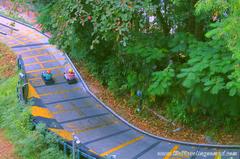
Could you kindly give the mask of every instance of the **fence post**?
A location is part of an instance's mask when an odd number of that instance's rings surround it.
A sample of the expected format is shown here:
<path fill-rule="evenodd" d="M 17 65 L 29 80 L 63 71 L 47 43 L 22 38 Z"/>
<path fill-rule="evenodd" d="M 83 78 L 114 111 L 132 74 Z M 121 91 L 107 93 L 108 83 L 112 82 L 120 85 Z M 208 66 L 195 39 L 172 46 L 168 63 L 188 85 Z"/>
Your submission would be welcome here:
<path fill-rule="evenodd" d="M 22 88 L 23 90 L 23 98 L 25 103 L 27 103 L 28 97 L 28 83 L 24 83 Z"/>
<path fill-rule="evenodd" d="M 81 158 L 81 154 L 78 148 L 77 151 L 77 159 L 80 159 Z"/>
<path fill-rule="evenodd" d="M 75 159 L 75 141 L 73 137 L 72 144 L 72 158 Z"/>
<path fill-rule="evenodd" d="M 67 147 L 65 141 L 63 145 L 64 145 L 64 159 L 68 158 L 67 157 Z"/>

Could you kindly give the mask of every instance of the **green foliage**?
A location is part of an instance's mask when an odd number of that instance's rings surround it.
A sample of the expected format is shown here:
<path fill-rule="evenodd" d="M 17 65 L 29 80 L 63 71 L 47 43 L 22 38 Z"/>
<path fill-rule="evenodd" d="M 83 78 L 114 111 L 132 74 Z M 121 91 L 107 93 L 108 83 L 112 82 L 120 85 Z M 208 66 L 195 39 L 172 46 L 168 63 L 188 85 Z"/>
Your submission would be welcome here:
<path fill-rule="evenodd" d="M 186 65 L 182 68 L 180 73 L 177 76 L 178 78 L 183 79 L 182 84 L 187 90 L 188 98 L 187 103 L 196 110 L 198 110 L 197 112 L 203 116 L 207 115 L 207 116 L 212 118 L 218 120 L 217 123 L 221 123 L 221 119 L 228 117 L 230 117 L 235 123 L 238 118 L 240 113 L 238 104 L 237 99 L 239 97 L 238 86 L 238 82 L 232 81 L 232 76 L 235 72 L 236 60 L 232 57 L 230 52 L 225 48 L 223 49 L 222 43 L 220 42 L 217 43 L 212 41 L 213 42 L 205 43 L 200 42 L 192 44 L 189 48 L 189 59 Z"/>
<path fill-rule="evenodd" d="M 235 1 L 230 1 L 230 3 L 226 1 L 222 0 L 204 0 L 202 1 L 198 1 L 198 3 L 196 5 L 196 13 L 198 14 L 202 14 L 206 12 L 211 12 L 209 13 L 216 12 L 221 12 L 221 13 L 225 11 L 229 8 L 231 4 L 229 4 Z"/>
<path fill-rule="evenodd" d="M 175 75 L 174 71 L 170 66 L 168 67 L 162 71 L 152 73 L 153 77 L 153 83 L 149 86 L 148 90 L 151 95 L 156 95 L 161 96 L 161 95 L 169 93 L 169 87 L 172 86 L 173 80 L 173 78 Z"/>
<path fill-rule="evenodd" d="M 234 129 L 240 116 L 239 99 L 240 81 L 240 71 L 239 67 L 240 47 L 239 41 L 240 33 L 238 20 L 239 18 L 239 1 L 210 0 L 190 1 L 173 0 L 169 1 L 147 0 L 134 2 L 129 0 L 122 1 L 114 0 L 105 0 L 99 1 L 89 0 L 85 1 L 77 0 L 61 0 L 59 1 L 52 1 L 45 7 L 41 11 L 39 22 L 43 24 L 44 30 L 52 33 L 52 37 L 51 41 L 67 52 L 74 58 L 78 60 L 82 60 L 93 74 L 105 85 L 109 87 L 116 95 L 123 97 L 125 96 L 134 98 L 137 90 L 142 90 L 144 95 L 144 104 L 150 107 L 157 105 L 162 109 L 165 110 L 170 117 L 182 122 L 200 126 L 202 125 L 193 123 L 203 119 L 207 121 L 201 123 L 210 123 L 216 126 L 220 129 L 222 125 Z"/>
<path fill-rule="evenodd" d="M 218 19 L 217 23 L 212 24 L 212 29 L 205 35 L 210 38 L 211 38 L 216 41 L 223 41 L 223 43 L 227 46 L 229 50 L 233 52 L 233 57 L 238 59 L 239 61 L 240 57 L 240 24 L 238 23 L 239 19 L 240 9 L 239 11 L 240 6 L 240 2 L 236 0 L 232 0 L 228 1 L 220 0 L 217 1 L 213 0 L 203 0 L 205 1 L 201 1 L 197 4 L 196 13 L 199 14 L 209 12 L 213 14 L 214 13 L 217 15 Z"/>
<path fill-rule="evenodd" d="M 63 152 L 59 148 L 58 144 L 56 142 L 56 136 L 46 132 L 43 125 L 38 125 L 36 129 L 37 130 L 33 130 L 33 126 L 31 122 L 31 118 L 29 108 L 28 106 L 23 106 L 17 103 L 16 93 L 17 77 L 13 77 L 6 80 L 0 84 L 0 90 L 1 88 L 0 97 L 0 127 L 5 129 L 7 137 L 11 140 L 16 147 L 16 151 L 18 155 L 22 158 L 33 159 L 37 159 L 41 158 L 44 159 L 48 158 L 52 159 L 59 158 L 59 159 L 63 158 Z"/>
<path fill-rule="evenodd" d="M 179 121 L 185 123 L 185 124 L 189 124 L 189 117 L 188 119 L 187 115 L 188 117 L 187 108 L 186 104 L 182 103 L 179 101 L 175 99 L 173 99 L 169 104 L 166 111 L 167 116 L 179 122 Z"/>
<path fill-rule="evenodd" d="M 191 91 L 194 87 L 196 84 L 200 83 L 205 87 L 203 91 L 209 91 L 213 94 L 218 94 L 220 90 L 227 88 L 225 86 L 229 79 L 228 80 L 227 74 L 229 74 L 233 71 L 234 67 L 234 62 L 228 52 L 224 52 L 227 50 L 219 50 L 216 45 L 214 46 L 209 46 L 209 44 L 203 43 L 196 43 L 198 44 L 193 44 L 190 48 L 190 58 L 187 63 L 189 67 L 187 68 L 183 68 L 178 76 L 180 78 L 185 78 L 184 82 L 183 80 L 183 85 Z"/>
<path fill-rule="evenodd" d="M 149 0 L 137 1 L 132 1 L 128 0 L 122 1 L 102 0 L 104 1 L 86 0 L 86 4 L 89 9 L 88 10 L 88 14 L 93 16 L 92 17 L 93 29 L 92 35 L 96 37 L 93 43 L 98 43 L 98 42 L 100 38 L 106 40 L 113 40 L 121 43 L 125 46 L 126 46 L 126 42 L 128 39 L 128 35 L 130 31 L 130 29 L 134 27 L 137 29 L 143 28 L 144 24 L 146 20 L 143 15 L 143 12 L 139 12 L 143 7 L 147 12 L 150 8 L 149 4 Z M 142 20 L 137 21 L 134 23 L 129 23 L 135 18 L 138 18 Z M 101 13 L 106 13 L 104 14 Z"/>

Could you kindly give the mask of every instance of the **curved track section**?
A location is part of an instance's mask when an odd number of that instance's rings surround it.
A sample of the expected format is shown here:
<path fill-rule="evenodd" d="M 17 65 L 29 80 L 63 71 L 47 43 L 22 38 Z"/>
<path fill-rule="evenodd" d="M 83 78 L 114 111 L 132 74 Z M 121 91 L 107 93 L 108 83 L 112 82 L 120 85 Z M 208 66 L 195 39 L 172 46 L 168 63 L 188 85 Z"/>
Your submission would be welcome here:
<path fill-rule="evenodd" d="M 68 57 L 54 46 L 48 43 L 48 37 L 28 26 L 18 23 L 13 29 L 10 25 L 12 19 L 0 16 L 0 40 L 12 48 L 15 53 L 22 56 L 29 84 L 29 93 L 28 98 L 33 99 L 32 114 L 34 118 L 35 122 L 42 122 L 46 124 L 49 130 L 55 133 L 64 139 L 69 142 L 73 139 L 72 136 L 73 131 L 81 141 L 82 145 L 90 155 L 99 158 L 111 155 L 116 155 L 117 159 L 168 159 L 172 158 L 189 159 L 200 159 L 204 158 L 211 159 L 229 158 L 236 159 L 240 159 L 240 146 L 236 145 L 231 146 L 217 145 L 205 145 L 174 141 L 149 134 L 133 126 L 120 117 L 92 94 L 78 73 L 78 84 L 69 85 L 65 80 L 63 76 L 63 71 L 66 66 L 71 67 L 76 71 L 74 66 Z M 41 78 L 41 72 L 49 68 L 54 74 L 55 84 L 50 86 L 45 85 Z"/>

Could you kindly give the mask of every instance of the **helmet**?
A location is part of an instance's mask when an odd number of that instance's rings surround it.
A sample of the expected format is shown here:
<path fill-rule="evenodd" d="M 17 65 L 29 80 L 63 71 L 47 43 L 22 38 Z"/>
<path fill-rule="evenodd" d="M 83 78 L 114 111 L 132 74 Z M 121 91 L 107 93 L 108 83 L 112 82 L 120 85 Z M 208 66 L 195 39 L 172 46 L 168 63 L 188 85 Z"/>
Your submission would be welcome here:
<path fill-rule="evenodd" d="M 69 73 L 73 73 L 73 69 L 70 68 L 68 71 Z"/>
<path fill-rule="evenodd" d="M 47 70 L 47 74 L 51 74 L 51 70 Z"/>

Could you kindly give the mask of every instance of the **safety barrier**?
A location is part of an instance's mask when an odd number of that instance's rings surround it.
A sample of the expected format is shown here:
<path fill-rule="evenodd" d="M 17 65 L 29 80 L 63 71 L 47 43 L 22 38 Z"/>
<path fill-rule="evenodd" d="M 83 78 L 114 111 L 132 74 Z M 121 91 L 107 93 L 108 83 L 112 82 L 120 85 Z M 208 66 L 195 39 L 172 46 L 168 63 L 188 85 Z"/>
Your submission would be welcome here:
<path fill-rule="evenodd" d="M 28 84 L 26 75 L 25 71 L 24 62 L 21 55 L 20 54 L 17 58 L 17 65 L 19 72 L 19 78 L 17 88 L 17 94 L 19 101 L 24 101 L 25 103 L 27 102 L 28 92 Z"/>
<path fill-rule="evenodd" d="M 19 77 L 17 89 L 17 95 L 20 103 L 21 102 L 22 102 L 26 104 L 28 101 L 28 94 L 29 90 L 27 76 L 25 69 L 24 62 L 21 55 L 20 54 L 17 58 L 17 65 L 19 72 Z M 62 141 L 59 137 L 57 140 L 57 142 L 63 146 L 63 149 L 65 158 L 67 158 L 67 154 L 72 154 L 72 156 L 76 156 L 73 158 L 79 159 L 82 157 L 84 157 L 88 159 L 98 159 L 99 157 L 93 154 L 89 155 L 89 153 L 86 148 L 84 150 L 84 145 L 80 144 L 75 144 L 76 141 L 74 140 L 71 142 Z M 38 123 L 33 120 L 33 124 L 36 126 Z M 47 131 L 49 132 L 53 134 L 51 131 Z"/>

